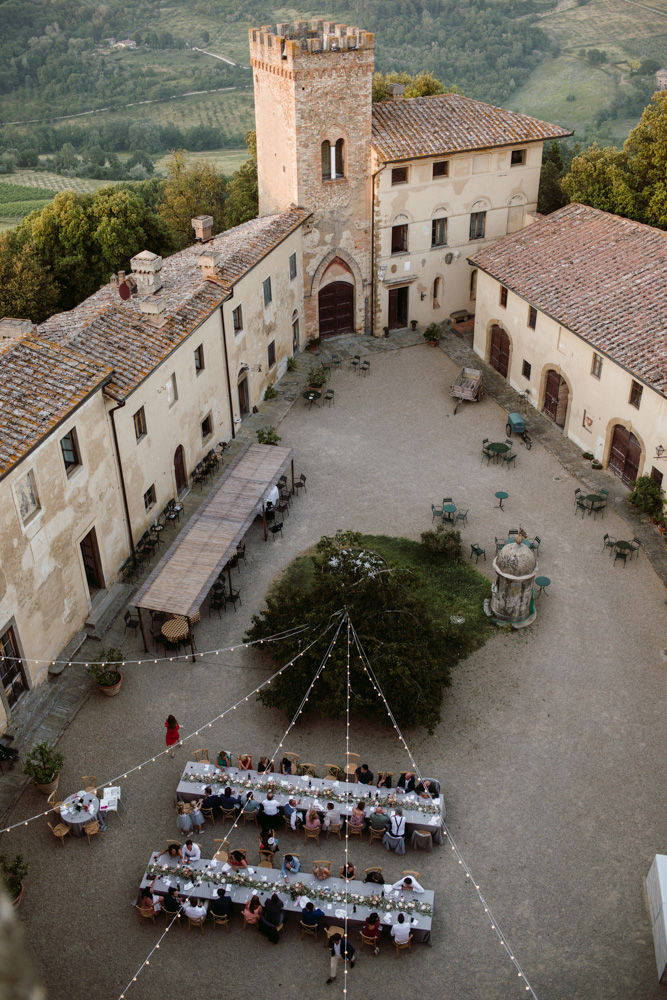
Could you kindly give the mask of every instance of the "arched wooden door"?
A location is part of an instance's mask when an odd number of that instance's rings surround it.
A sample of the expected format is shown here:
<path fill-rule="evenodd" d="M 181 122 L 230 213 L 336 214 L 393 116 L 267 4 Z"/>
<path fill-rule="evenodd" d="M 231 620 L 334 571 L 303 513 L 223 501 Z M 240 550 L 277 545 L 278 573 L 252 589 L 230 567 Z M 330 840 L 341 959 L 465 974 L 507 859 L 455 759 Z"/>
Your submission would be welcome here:
<path fill-rule="evenodd" d="M 490 355 L 489 360 L 492 367 L 502 376 L 506 378 L 508 374 L 510 353 L 510 342 L 508 334 L 499 326 L 493 324 L 491 334 L 491 338 Z"/>
<path fill-rule="evenodd" d="M 549 370 L 547 374 L 543 412 L 560 427 L 565 427 L 569 394 L 568 386 L 564 379 L 554 370 Z"/>
<path fill-rule="evenodd" d="M 350 282 L 336 281 L 325 285 L 319 292 L 318 298 L 319 318 L 319 332 L 321 337 L 325 337 L 354 332 L 354 287 Z"/>
<path fill-rule="evenodd" d="M 639 476 L 639 465 L 641 457 L 641 446 L 638 440 L 631 432 L 621 425 L 615 425 L 613 433 L 609 462 L 609 467 L 617 477 L 627 484 L 634 483 Z"/>
<path fill-rule="evenodd" d="M 177 495 L 181 494 L 187 485 L 187 477 L 185 467 L 184 447 L 179 445 L 174 454 L 174 471 Z"/>

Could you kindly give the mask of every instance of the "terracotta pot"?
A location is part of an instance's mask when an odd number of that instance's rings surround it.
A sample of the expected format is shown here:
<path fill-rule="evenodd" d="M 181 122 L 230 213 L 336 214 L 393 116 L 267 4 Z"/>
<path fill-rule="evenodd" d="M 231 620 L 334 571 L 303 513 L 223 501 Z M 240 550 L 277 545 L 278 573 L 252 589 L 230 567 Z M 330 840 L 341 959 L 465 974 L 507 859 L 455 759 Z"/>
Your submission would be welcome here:
<path fill-rule="evenodd" d="M 107 697 L 112 697 L 116 696 L 119 692 L 121 687 L 123 678 L 122 673 L 118 672 L 120 680 L 115 685 L 107 686 L 103 686 L 98 683 L 98 689 Z"/>
<path fill-rule="evenodd" d="M 24 890 L 24 885 L 22 881 L 20 884 L 21 886 L 19 894 L 12 900 L 12 905 L 15 909 L 19 907 L 23 896 Z"/>
<path fill-rule="evenodd" d="M 50 795 L 53 791 L 57 789 L 60 775 L 58 774 L 52 782 L 44 784 L 37 783 L 39 782 L 34 782 L 35 786 L 42 792 L 47 795 Z"/>

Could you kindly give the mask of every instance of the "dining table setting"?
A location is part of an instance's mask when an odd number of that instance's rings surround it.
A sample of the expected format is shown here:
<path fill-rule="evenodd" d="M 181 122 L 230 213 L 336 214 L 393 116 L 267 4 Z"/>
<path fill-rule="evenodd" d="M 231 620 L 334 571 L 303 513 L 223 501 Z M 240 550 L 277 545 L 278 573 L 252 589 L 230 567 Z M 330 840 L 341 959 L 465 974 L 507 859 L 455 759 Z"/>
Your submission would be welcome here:
<path fill-rule="evenodd" d="M 61 822 L 65 823 L 73 836 L 81 837 L 85 835 L 84 825 L 92 821 L 99 821 L 101 831 L 106 829 L 106 823 L 99 810 L 100 804 L 96 794 L 82 790 L 68 796 L 60 805 L 59 817 Z"/>

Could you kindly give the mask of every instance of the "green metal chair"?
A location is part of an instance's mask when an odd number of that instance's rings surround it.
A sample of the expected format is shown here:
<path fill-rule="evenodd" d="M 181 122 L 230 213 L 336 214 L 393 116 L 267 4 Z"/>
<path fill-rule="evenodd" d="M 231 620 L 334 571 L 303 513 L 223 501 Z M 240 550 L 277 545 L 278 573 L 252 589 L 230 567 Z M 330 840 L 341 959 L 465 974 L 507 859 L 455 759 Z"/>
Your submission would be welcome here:
<path fill-rule="evenodd" d="M 626 562 L 629 554 L 630 556 L 632 552 L 617 550 L 615 551 L 614 564 L 619 559 L 621 559 L 623 563 L 625 569 Z"/>
<path fill-rule="evenodd" d="M 349 365 L 350 369 L 356 370 L 358 371 L 361 361 L 360 355 L 355 355 L 350 361 Z"/>
<path fill-rule="evenodd" d="M 442 508 L 435 505 L 431 503 L 432 515 L 432 520 L 435 520 L 436 516 L 442 518 L 443 513 Z"/>
<path fill-rule="evenodd" d="M 334 370 L 339 370 L 342 366 L 342 360 L 338 353 L 334 353 L 332 356 L 332 360 L 331 362 Z"/>
<path fill-rule="evenodd" d="M 467 525 L 467 517 L 469 512 L 469 508 L 464 511 L 459 509 L 456 514 L 456 520 L 460 520 Z"/>
<path fill-rule="evenodd" d="M 503 463 L 509 467 L 515 462 L 516 458 L 516 453 L 506 452 L 502 456 Z"/>
<path fill-rule="evenodd" d="M 476 563 L 478 562 L 480 555 L 484 555 L 484 559 L 486 562 L 485 550 L 475 543 L 471 545 L 471 552 L 470 559 L 474 554 L 476 557 Z"/>
<path fill-rule="evenodd" d="M 613 551 L 615 547 L 617 540 L 608 534 L 605 534 L 603 541 L 604 541 L 603 552 L 607 548 Z"/>
<path fill-rule="evenodd" d="M 334 389 L 328 388 L 324 396 L 324 401 L 330 405 L 333 401 L 335 404 L 334 394 L 335 396 Z"/>
<path fill-rule="evenodd" d="M 540 536 L 534 536 L 536 537 L 529 542 L 529 548 L 535 551 L 539 556 L 539 549 L 541 542 Z"/>
<path fill-rule="evenodd" d="M 500 552 L 506 543 L 504 540 L 499 540 L 496 535 L 495 537 L 496 555 Z"/>
<path fill-rule="evenodd" d="M 483 439 L 482 456 L 482 462 L 486 457 L 487 461 L 487 466 L 491 460 L 495 457 L 493 453 L 488 449 L 489 438 Z"/>
<path fill-rule="evenodd" d="M 575 490 L 575 516 L 580 510 L 582 513 L 582 519 L 589 509 L 587 504 L 581 491 L 579 491 L 579 496 Z"/>
<path fill-rule="evenodd" d="M 637 554 L 641 545 L 640 540 L 634 536 L 631 543 L 630 555 L 631 559 L 634 555 L 636 551 Z"/>

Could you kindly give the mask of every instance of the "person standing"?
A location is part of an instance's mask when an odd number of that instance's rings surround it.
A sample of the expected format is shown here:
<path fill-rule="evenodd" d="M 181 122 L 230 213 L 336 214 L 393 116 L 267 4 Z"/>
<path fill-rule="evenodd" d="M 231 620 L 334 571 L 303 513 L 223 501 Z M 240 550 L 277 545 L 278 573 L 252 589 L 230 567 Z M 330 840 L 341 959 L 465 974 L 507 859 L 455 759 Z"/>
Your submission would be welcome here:
<path fill-rule="evenodd" d="M 355 964 L 355 950 L 353 946 L 347 942 L 347 938 L 338 933 L 332 935 L 329 941 L 329 948 L 331 957 L 330 970 L 330 976 L 326 982 L 327 985 L 332 983 L 336 977 L 337 966 L 339 958 L 350 960 L 350 967 L 353 968 Z"/>
<path fill-rule="evenodd" d="M 179 743 L 179 733 L 180 727 L 174 716 L 170 714 L 165 722 L 166 731 L 166 744 L 172 758 L 174 757 L 174 746 Z"/>

